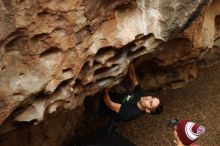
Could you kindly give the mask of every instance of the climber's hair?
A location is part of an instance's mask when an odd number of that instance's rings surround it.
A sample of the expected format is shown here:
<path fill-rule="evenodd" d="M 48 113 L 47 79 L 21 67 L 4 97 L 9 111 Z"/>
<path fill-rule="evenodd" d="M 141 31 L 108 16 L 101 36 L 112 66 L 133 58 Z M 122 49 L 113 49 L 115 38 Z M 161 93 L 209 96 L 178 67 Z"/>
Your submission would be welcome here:
<path fill-rule="evenodd" d="M 152 112 L 151 110 L 150 114 L 155 115 L 161 114 L 163 111 L 163 103 L 160 99 L 160 103 Z"/>

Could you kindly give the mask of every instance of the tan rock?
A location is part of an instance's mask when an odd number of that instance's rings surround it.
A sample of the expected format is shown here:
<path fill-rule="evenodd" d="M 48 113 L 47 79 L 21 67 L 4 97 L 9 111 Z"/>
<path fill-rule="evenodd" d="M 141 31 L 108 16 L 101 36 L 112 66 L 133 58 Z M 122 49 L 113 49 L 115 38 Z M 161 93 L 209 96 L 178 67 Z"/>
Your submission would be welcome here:
<path fill-rule="evenodd" d="M 196 61 L 209 52 L 213 45 L 219 46 L 219 0 L 210 1 L 206 0 L 188 0 L 184 1 L 180 0 L 122 0 L 118 1 L 86 0 L 81 1 L 77 0 L 65 0 L 61 1 L 57 0 L 49 1 L 43 0 L 35 1 L 27 0 L 5 1 L 0 1 L 0 94 L 0 124 L 6 121 L 3 125 L 8 122 L 14 120 L 21 122 L 29 122 L 33 121 L 36 124 L 45 119 L 52 113 L 56 113 L 56 109 L 71 111 L 82 105 L 84 97 L 93 95 L 105 87 L 111 87 L 119 83 L 125 75 L 129 64 L 134 60 L 137 69 L 144 74 L 142 85 L 147 88 L 156 88 L 180 80 L 184 82 L 188 82 L 189 78 L 196 77 L 197 73 Z M 139 70 L 141 64 L 152 61 L 153 60 L 159 71 L 155 74 L 148 72 L 149 66 L 143 67 Z"/>

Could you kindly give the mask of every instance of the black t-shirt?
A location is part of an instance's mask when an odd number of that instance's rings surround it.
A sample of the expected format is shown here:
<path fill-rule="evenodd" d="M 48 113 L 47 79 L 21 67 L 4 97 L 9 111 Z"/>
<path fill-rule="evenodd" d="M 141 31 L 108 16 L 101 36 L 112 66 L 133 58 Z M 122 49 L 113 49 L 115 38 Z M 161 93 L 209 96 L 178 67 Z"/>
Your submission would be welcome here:
<path fill-rule="evenodd" d="M 140 99 L 141 97 L 146 95 L 147 93 L 143 91 L 143 90 L 138 84 L 134 89 L 133 93 L 131 94 L 127 94 L 129 95 L 124 96 L 121 102 L 121 107 L 119 111 L 118 116 L 121 120 L 125 121 L 129 121 L 132 120 L 141 115 L 145 112 L 143 111 L 142 111 L 138 108 L 137 103 Z"/>

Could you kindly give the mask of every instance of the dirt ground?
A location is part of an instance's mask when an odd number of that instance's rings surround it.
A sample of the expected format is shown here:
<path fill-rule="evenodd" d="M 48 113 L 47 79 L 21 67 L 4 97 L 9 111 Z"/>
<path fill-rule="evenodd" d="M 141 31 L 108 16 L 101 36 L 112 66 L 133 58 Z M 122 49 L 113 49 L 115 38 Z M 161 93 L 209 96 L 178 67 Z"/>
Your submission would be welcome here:
<path fill-rule="evenodd" d="M 202 125 L 206 128 L 206 133 L 200 137 L 197 143 L 201 146 L 220 146 L 220 80 L 220 65 L 216 65 L 211 67 L 200 70 L 198 77 L 194 80 L 190 82 L 183 88 L 175 90 L 170 90 L 159 94 L 160 98 L 163 99 L 164 105 L 164 110 L 163 114 L 154 116 L 146 114 L 132 121 L 128 122 L 121 123 L 117 131 L 124 137 L 138 146 L 174 146 L 173 139 L 173 129 L 167 126 L 168 120 L 176 118 L 181 119 L 189 119 Z M 104 125 L 106 125 L 106 119 L 96 119 L 88 115 L 82 116 L 81 121 L 85 121 L 84 122 L 81 127 L 79 127 L 77 134 L 74 138 L 75 140 Z"/>
<path fill-rule="evenodd" d="M 167 121 L 172 118 L 185 119 L 190 119 L 195 122 L 202 124 L 206 129 L 206 133 L 200 137 L 197 143 L 201 146 L 220 146 L 220 65 L 216 65 L 211 67 L 200 70 L 198 77 L 183 88 L 166 92 L 167 93 L 161 93 L 160 97 L 164 100 L 164 111 L 162 115 L 157 116 L 145 115 L 130 122 L 121 124 L 119 130 L 122 135 L 131 141 L 138 146 L 174 146 L 172 128 L 167 126 Z"/>

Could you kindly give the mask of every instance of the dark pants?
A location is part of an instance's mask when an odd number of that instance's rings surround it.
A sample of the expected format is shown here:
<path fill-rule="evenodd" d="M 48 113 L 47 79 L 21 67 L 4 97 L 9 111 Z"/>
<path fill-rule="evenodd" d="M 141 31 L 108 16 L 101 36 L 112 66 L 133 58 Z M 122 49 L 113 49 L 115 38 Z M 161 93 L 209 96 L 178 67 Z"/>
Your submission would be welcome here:
<path fill-rule="evenodd" d="M 121 121 L 117 114 L 106 106 L 104 102 L 102 97 L 102 93 L 100 92 L 95 95 L 96 96 L 91 97 L 87 97 L 84 102 L 86 108 L 89 112 L 104 118 L 105 117 L 109 117 L 110 115 L 110 121 L 108 122 L 107 129 L 108 132 L 114 132 L 115 130 L 118 126 L 120 121 Z M 109 93 L 109 95 L 111 99 L 113 102 L 122 103 L 123 97 L 128 94 L 123 94 Z"/>

